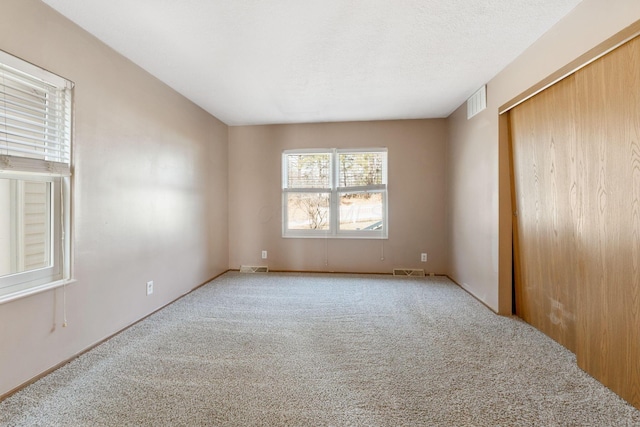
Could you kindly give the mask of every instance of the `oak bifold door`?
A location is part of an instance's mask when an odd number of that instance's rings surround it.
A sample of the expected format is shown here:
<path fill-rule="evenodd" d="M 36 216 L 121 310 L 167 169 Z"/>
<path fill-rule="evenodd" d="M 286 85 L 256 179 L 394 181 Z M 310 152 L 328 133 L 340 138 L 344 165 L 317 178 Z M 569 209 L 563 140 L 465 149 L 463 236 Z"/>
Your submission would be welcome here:
<path fill-rule="evenodd" d="M 516 310 L 518 315 L 575 353 L 579 366 L 635 406 L 640 409 L 640 38 L 637 37 L 553 85 L 509 111 L 513 168 L 516 232 Z"/>

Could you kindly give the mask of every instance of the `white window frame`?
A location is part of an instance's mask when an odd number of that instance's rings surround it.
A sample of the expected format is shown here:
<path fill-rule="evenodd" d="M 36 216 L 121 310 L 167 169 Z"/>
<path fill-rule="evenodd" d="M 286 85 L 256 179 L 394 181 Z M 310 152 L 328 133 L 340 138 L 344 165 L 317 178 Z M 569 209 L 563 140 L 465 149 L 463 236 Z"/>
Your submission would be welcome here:
<path fill-rule="evenodd" d="M 0 178 L 22 181 L 48 182 L 48 206 L 50 233 L 49 245 L 47 249 L 50 262 L 48 267 L 0 276 L 0 304 L 73 282 L 71 275 L 71 150 L 72 82 L 4 52 L 0 50 Z M 41 137 L 42 143 L 30 136 L 20 140 L 29 142 L 33 148 L 26 146 L 23 152 L 20 144 L 10 145 L 16 134 L 24 131 L 7 123 L 11 120 L 8 115 L 16 115 L 7 108 L 16 99 L 4 94 L 4 83 L 16 77 L 20 78 L 19 72 L 24 74 L 26 81 L 40 82 L 49 88 L 51 95 L 57 104 L 56 110 L 52 110 L 49 94 L 44 99 L 44 113 L 47 121 Z M 51 119 L 50 112 L 56 113 L 56 119 Z M 50 120 L 56 120 L 56 124 L 51 124 Z"/>
<path fill-rule="evenodd" d="M 388 239 L 388 186 L 387 182 L 388 152 L 387 148 L 333 148 L 329 149 L 298 149 L 284 150 L 282 154 L 282 238 L 338 238 L 361 239 Z M 382 228 L 378 230 L 340 230 L 340 195 L 346 193 L 359 193 L 357 192 L 382 193 Z M 288 229 L 288 193 L 325 193 L 329 195 L 329 206 L 330 218 L 328 230 L 298 229 Z M 339 156 L 346 153 L 381 153 L 384 157 L 382 172 L 383 184 L 352 187 L 339 187 Z M 304 155 L 320 154 L 330 154 L 330 188 L 288 188 L 287 165 L 287 155 Z"/>

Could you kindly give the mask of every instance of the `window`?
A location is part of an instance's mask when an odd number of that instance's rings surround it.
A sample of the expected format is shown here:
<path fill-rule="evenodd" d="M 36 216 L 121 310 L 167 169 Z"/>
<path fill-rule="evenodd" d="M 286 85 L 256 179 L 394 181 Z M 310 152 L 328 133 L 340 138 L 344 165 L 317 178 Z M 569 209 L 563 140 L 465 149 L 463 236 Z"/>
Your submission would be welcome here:
<path fill-rule="evenodd" d="M 69 231 L 71 135 L 71 101 L 72 83 L 62 78 L 0 51 L 0 303 L 28 294 L 63 284 L 70 278 L 70 239 Z"/>
<path fill-rule="evenodd" d="M 283 237 L 388 238 L 387 213 L 387 149 L 365 149 L 359 150 L 329 149 L 327 150 L 286 150 L 283 154 Z"/>

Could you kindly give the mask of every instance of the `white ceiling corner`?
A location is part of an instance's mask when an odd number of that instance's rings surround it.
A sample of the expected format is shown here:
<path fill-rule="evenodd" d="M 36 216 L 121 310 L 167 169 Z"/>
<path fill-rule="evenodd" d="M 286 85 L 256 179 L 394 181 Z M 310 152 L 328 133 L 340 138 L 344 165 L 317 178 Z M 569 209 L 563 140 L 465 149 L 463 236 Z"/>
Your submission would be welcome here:
<path fill-rule="evenodd" d="M 347 121 L 446 117 L 578 4 L 581 0 L 379 0 L 357 1 L 333 0 L 42 0 L 49 5 L 228 125 Z"/>

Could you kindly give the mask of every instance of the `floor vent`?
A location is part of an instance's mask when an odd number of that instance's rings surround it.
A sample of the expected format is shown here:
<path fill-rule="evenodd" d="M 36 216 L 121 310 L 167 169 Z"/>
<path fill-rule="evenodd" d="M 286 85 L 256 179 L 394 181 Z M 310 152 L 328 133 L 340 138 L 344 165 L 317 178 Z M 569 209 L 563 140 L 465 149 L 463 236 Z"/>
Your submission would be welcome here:
<path fill-rule="evenodd" d="M 241 265 L 240 270 L 241 273 L 264 273 L 268 272 L 268 267 L 266 266 L 253 266 Z"/>
<path fill-rule="evenodd" d="M 426 272 L 422 269 L 412 269 L 398 268 L 394 268 L 393 271 L 393 275 L 396 276 L 405 276 L 420 277 L 424 277 Z"/>

